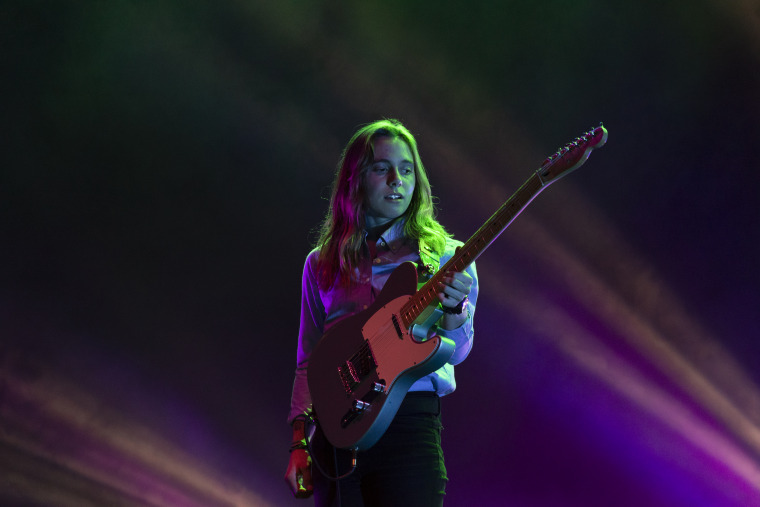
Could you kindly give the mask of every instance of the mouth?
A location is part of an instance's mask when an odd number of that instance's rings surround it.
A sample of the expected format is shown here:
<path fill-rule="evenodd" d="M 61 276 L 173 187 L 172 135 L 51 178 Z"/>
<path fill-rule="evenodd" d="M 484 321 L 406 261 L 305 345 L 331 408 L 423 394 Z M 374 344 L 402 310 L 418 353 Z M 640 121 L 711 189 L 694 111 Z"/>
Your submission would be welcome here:
<path fill-rule="evenodd" d="M 387 194 L 384 198 L 385 200 L 396 201 L 401 200 L 405 197 L 399 193 L 389 193 L 391 194 Z"/>

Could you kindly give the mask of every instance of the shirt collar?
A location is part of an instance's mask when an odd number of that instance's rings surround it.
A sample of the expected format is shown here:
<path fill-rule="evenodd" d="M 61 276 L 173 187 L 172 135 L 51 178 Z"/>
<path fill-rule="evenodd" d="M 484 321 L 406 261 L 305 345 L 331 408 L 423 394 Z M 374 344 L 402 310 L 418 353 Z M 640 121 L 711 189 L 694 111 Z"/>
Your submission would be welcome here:
<path fill-rule="evenodd" d="M 396 221 L 378 237 L 378 243 L 382 241 L 394 254 L 405 242 L 404 230 L 405 218 L 403 218 Z M 365 230 L 365 241 L 368 234 Z"/>

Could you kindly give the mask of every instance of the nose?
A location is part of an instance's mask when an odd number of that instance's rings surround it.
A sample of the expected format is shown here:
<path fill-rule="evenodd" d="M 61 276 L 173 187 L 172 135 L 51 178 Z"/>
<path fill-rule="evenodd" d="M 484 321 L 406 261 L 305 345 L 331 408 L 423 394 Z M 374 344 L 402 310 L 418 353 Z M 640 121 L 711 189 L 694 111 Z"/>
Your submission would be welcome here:
<path fill-rule="evenodd" d="M 398 169 L 392 168 L 388 174 L 388 185 L 393 188 L 397 188 L 402 185 L 402 181 Z"/>

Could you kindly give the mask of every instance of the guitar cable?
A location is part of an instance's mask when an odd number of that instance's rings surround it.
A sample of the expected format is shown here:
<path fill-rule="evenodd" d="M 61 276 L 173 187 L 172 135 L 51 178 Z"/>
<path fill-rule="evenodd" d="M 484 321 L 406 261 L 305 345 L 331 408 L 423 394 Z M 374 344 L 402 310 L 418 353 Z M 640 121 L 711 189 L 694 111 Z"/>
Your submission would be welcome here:
<path fill-rule="evenodd" d="M 346 478 L 354 472 L 357 466 L 357 449 L 352 449 L 351 466 L 350 470 L 343 474 L 338 476 L 333 476 L 327 473 L 323 467 L 320 464 L 312 450 L 313 430 L 310 437 L 306 439 L 309 454 L 312 458 L 312 462 L 316 465 L 322 475 L 329 480 L 336 482 Z M 338 469 L 337 450 L 332 444 L 335 472 L 337 475 Z"/>
<path fill-rule="evenodd" d="M 313 450 L 312 443 L 317 427 L 317 420 L 312 412 L 303 414 L 299 415 L 293 420 L 302 420 L 305 426 L 304 431 L 304 437 L 306 444 L 306 449 L 314 464 L 316 465 L 322 475 L 329 480 L 334 481 L 338 481 L 347 477 L 356 470 L 358 449 L 352 449 L 351 468 L 348 472 L 339 476 L 333 476 L 327 473 L 315 457 Z M 338 473 L 337 453 L 337 449 L 330 444 L 333 450 L 335 473 Z"/>
<path fill-rule="evenodd" d="M 338 476 L 333 476 L 327 473 L 316 458 L 312 446 L 312 441 L 317 428 L 317 422 L 312 413 L 310 413 L 298 416 L 297 418 L 302 419 L 306 425 L 306 429 L 304 437 L 306 441 L 306 449 L 310 457 L 312 462 L 318 469 L 325 478 L 336 483 L 336 489 L 337 507 L 341 507 L 342 502 L 340 489 L 340 480 L 350 476 L 356 470 L 357 464 L 357 458 L 358 450 L 355 448 L 351 449 L 352 454 L 351 459 L 351 469 L 347 472 Z M 338 462 L 337 449 L 331 444 L 329 445 L 332 447 L 334 468 L 336 475 L 338 471 Z"/>

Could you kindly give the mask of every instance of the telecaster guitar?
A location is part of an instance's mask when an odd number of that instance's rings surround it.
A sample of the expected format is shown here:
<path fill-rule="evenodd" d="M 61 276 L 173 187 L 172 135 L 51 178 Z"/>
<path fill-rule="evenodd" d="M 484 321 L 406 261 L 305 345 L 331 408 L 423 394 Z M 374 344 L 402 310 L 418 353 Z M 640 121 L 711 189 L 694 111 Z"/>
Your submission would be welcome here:
<path fill-rule="evenodd" d="M 367 450 L 379 440 L 394 417 L 410 386 L 417 380 L 443 366 L 454 353 L 455 346 L 452 340 L 431 334 L 442 313 L 438 305 L 437 290 L 445 271 L 461 272 L 475 260 L 547 186 L 581 166 L 593 150 L 605 144 L 608 134 L 602 124 L 566 145 L 551 156 L 532 175 L 453 256 L 437 273 L 417 291 L 417 269 L 412 262 L 403 263 L 393 272 L 375 301 L 369 308 L 341 321 L 328 330 L 316 345 L 310 356 L 307 377 L 315 414 L 328 441 L 337 448 Z"/>

